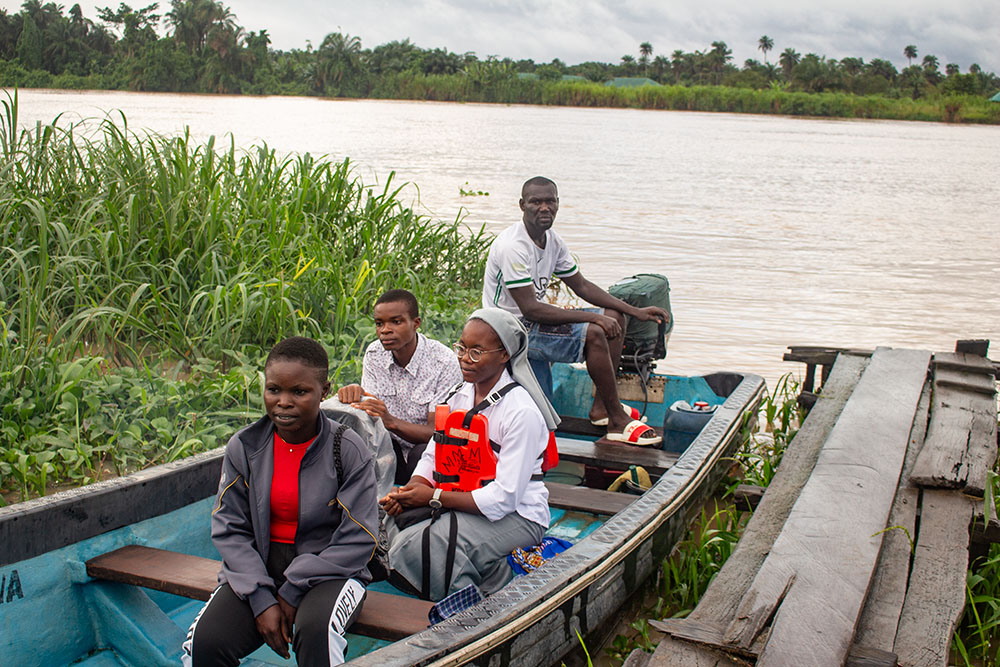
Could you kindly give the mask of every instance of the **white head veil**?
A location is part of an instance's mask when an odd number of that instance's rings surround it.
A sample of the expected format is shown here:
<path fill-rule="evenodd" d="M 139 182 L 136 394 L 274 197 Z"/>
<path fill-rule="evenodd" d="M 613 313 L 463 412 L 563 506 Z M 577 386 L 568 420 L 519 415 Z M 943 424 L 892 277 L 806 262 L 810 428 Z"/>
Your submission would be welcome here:
<path fill-rule="evenodd" d="M 549 430 L 555 430 L 560 422 L 559 416 L 544 394 L 530 366 L 527 356 L 527 332 L 520 320 L 507 311 L 497 308 L 481 308 L 472 313 L 468 319 L 479 319 L 487 323 L 497 334 L 510 357 L 507 368 L 513 379 L 525 389 L 539 408 Z"/>

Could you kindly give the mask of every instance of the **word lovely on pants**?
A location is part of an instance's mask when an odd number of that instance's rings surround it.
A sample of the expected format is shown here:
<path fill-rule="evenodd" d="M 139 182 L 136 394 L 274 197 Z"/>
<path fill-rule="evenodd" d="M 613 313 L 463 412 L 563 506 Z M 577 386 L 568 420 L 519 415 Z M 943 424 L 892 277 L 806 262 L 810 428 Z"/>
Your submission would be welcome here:
<path fill-rule="evenodd" d="M 0 604 L 5 603 L 9 603 L 17 599 L 22 599 L 24 595 L 22 590 L 21 581 L 17 570 L 12 570 L 9 574 L 5 573 L 0 574 Z"/>

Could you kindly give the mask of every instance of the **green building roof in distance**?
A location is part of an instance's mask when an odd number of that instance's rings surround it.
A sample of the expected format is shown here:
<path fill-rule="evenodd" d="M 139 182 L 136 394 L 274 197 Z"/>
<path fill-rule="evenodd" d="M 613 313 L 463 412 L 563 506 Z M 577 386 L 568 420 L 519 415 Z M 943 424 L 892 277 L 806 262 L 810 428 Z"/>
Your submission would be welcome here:
<path fill-rule="evenodd" d="M 1000 92 L 998 92 L 998 93 L 991 97 L 989 101 L 996 102 L 1000 102 Z"/>
<path fill-rule="evenodd" d="M 654 86 L 660 86 L 660 84 L 646 77 L 617 77 L 606 83 L 606 85 L 617 87 L 631 87 Z"/>

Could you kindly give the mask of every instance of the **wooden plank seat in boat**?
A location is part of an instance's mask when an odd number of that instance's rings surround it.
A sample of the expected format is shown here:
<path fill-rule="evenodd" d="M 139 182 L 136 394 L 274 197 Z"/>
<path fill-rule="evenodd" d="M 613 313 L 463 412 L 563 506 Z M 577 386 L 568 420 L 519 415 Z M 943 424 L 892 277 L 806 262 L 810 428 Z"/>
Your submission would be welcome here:
<path fill-rule="evenodd" d="M 134 585 L 200 600 L 207 600 L 216 588 L 220 562 L 216 560 L 138 545 L 130 545 L 96 557 L 86 562 L 87 574 L 94 578 Z M 369 590 L 357 622 L 349 629 L 353 633 L 391 641 L 400 639 L 423 630 L 428 626 L 427 614 L 433 603 L 417 599 Z"/>
<path fill-rule="evenodd" d="M 556 440 L 560 459 L 593 465 L 604 468 L 625 469 L 632 464 L 644 467 L 651 476 L 656 477 L 660 476 L 678 460 L 677 454 L 667 452 L 654 447 L 641 447 L 620 443 L 615 443 L 602 440 L 595 442 L 557 436 Z"/>
<path fill-rule="evenodd" d="M 623 509 L 638 497 L 634 495 L 560 483 L 546 482 L 546 486 L 549 492 L 549 506 L 555 508 L 582 511 L 605 515 L 612 515 Z"/>

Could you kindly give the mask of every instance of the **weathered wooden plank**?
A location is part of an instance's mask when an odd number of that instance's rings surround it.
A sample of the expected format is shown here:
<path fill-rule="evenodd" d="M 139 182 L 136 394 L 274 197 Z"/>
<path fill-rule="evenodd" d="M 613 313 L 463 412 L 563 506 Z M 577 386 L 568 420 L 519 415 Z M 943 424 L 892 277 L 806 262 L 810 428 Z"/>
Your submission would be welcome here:
<path fill-rule="evenodd" d="M 1000 543 L 1000 519 L 994 517 L 987 521 L 983 513 L 979 511 L 975 515 L 970 526 L 970 544 L 991 544 Z"/>
<path fill-rule="evenodd" d="M 218 584 L 217 577 L 221 563 L 215 560 L 137 545 L 130 545 L 96 557 L 86 562 L 87 573 L 91 577 L 150 588 L 200 600 L 207 600 Z M 428 624 L 427 615 L 432 603 L 404 596 L 368 591 L 359 618 L 351 628 L 353 633 L 394 641 L 425 629 Z"/>
<path fill-rule="evenodd" d="M 845 662 L 845 667 L 897 667 L 897 657 L 894 653 L 862 646 L 854 645 L 851 649 Z"/>
<path fill-rule="evenodd" d="M 661 621 L 649 620 L 650 626 L 668 635 L 667 639 L 680 640 L 689 644 L 685 646 L 676 640 L 668 645 L 672 653 L 680 653 L 685 660 L 668 664 L 686 665 L 692 663 L 688 658 L 689 654 L 695 652 L 690 643 L 700 647 L 699 655 L 714 655 L 732 648 L 725 644 L 723 634 L 725 629 L 722 625 L 692 621 L 688 619 L 671 619 Z M 896 655 L 891 652 L 865 646 L 853 645 L 844 664 L 848 667 L 893 667 L 897 665 Z M 762 638 L 746 652 L 732 656 L 736 660 L 754 661 L 763 645 Z M 665 663 L 654 661 L 646 664 L 651 667 Z"/>
<path fill-rule="evenodd" d="M 620 667 L 648 667 L 650 662 L 651 654 L 641 649 L 634 649 L 627 657 Z"/>
<path fill-rule="evenodd" d="M 950 640 L 964 607 L 969 535 L 967 528 L 978 502 L 959 492 L 930 489 L 922 491 L 920 532 L 917 537 L 910 583 L 901 615 L 894 648 L 901 666 L 908 667 L 947 665 Z"/>
<path fill-rule="evenodd" d="M 810 476 L 823 443 L 832 429 L 868 363 L 868 358 L 857 356 L 841 356 L 837 361 L 818 401 L 790 444 L 772 481 L 762 498 L 735 550 L 714 579 L 691 615 L 692 619 L 729 624 L 744 594 L 770 550 L 802 488 Z"/>
<path fill-rule="evenodd" d="M 922 393 L 912 425 L 901 477 L 890 515 L 877 565 L 854 638 L 855 645 L 862 645 L 869 648 L 889 652 L 893 649 L 899 618 L 906 594 L 912 545 L 911 541 L 916 534 L 917 509 L 919 502 L 919 490 L 909 478 L 909 473 L 916 460 L 925 437 L 931 398 L 931 387 L 927 382 Z"/>
<path fill-rule="evenodd" d="M 754 664 L 752 660 L 742 659 L 719 650 L 693 644 L 666 636 L 661 641 L 647 663 L 647 667 L 749 667 Z"/>
<path fill-rule="evenodd" d="M 996 419 L 994 394 L 960 389 L 951 384 L 943 384 L 936 379 L 943 373 L 951 377 L 970 379 L 978 378 L 993 386 L 992 378 L 980 374 L 938 369 L 935 376 L 934 394 L 926 440 L 912 472 L 913 482 L 923 487 L 962 489 L 971 495 L 982 496 L 985 488 L 986 476 L 996 459 Z"/>
<path fill-rule="evenodd" d="M 715 650 L 726 652 L 735 657 L 755 660 L 763 646 L 763 637 L 757 638 L 746 647 L 734 646 L 726 641 L 724 635 L 726 627 L 716 623 L 704 622 L 687 618 L 685 619 L 665 619 L 661 621 L 652 620 L 648 621 L 651 627 L 674 638 Z"/>
<path fill-rule="evenodd" d="M 777 607 L 770 634 L 756 665 L 841 665 L 847 656 L 882 542 L 882 535 L 895 495 L 915 413 L 925 383 L 930 354 L 924 351 L 878 348 L 819 454 L 813 473 L 803 488 L 784 526 L 726 632 L 727 639 L 746 638 L 745 627 L 757 622 L 764 611 Z M 781 599 L 790 575 L 796 578 L 785 596 Z"/>
<path fill-rule="evenodd" d="M 938 366 L 934 372 L 934 379 L 935 385 L 946 386 L 962 390 L 991 395 L 996 392 L 996 382 L 991 374 L 985 374 L 976 369 L 957 369 Z"/>
<path fill-rule="evenodd" d="M 873 350 L 817 346 L 789 346 L 788 351 L 783 356 L 783 361 L 794 361 L 817 365 L 833 365 L 839 354 L 847 354 L 859 356 L 871 356 Z"/>
<path fill-rule="evenodd" d="M 744 511 L 755 511 L 757 508 L 764 494 L 765 488 L 757 485 L 739 484 L 733 491 L 730 499 L 737 508 Z"/>
<path fill-rule="evenodd" d="M 1000 362 L 988 359 L 983 356 L 971 354 L 954 353 L 939 353 L 934 356 L 933 363 L 935 367 L 942 367 L 957 370 L 972 371 L 977 373 L 986 374 L 992 373 L 995 379 L 1000 379 Z"/>
<path fill-rule="evenodd" d="M 987 357 L 990 341 L 987 339 L 961 339 L 956 341 L 955 352 L 975 355 L 983 357 Z"/>
<path fill-rule="evenodd" d="M 582 511 L 605 515 L 614 515 L 629 505 L 640 496 L 625 493 L 621 493 L 551 482 L 545 482 L 546 486 L 549 492 L 549 506 L 557 508 Z"/>
<path fill-rule="evenodd" d="M 556 440 L 560 459 L 614 469 L 627 469 L 630 464 L 642 466 L 654 477 L 661 475 L 677 461 L 678 456 L 656 448 L 634 446 L 621 443 L 602 443 L 557 436 Z"/>

